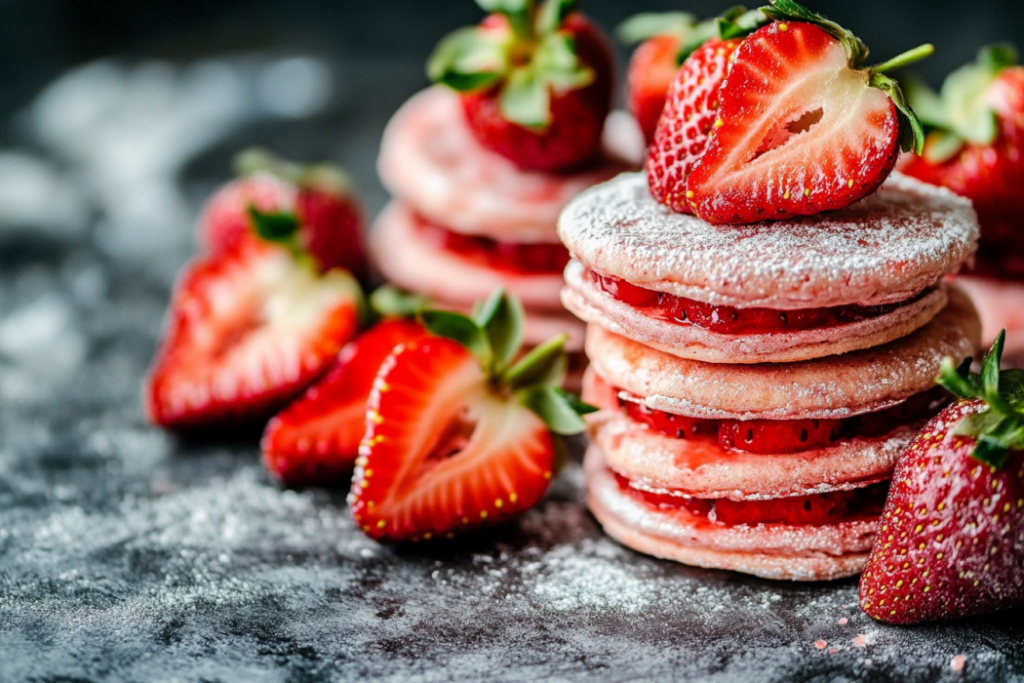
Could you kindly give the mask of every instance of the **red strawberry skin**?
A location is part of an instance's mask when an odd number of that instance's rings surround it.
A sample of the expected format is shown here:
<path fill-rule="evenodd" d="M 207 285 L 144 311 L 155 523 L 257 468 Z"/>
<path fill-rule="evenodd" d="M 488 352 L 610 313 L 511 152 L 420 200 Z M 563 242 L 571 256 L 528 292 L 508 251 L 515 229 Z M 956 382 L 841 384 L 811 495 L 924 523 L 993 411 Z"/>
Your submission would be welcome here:
<path fill-rule="evenodd" d="M 690 207 L 686 195 L 687 178 L 703 154 L 718 114 L 720 88 L 728 73 L 731 56 L 744 41 L 737 39 L 723 41 L 713 38 L 693 52 L 676 72 L 669 88 L 666 101 L 646 161 L 646 167 L 651 194 L 656 200 L 678 212 L 690 213 Z"/>
<path fill-rule="evenodd" d="M 594 70 L 595 78 L 588 86 L 560 93 L 554 91 L 551 98 L 551 123 L 544 131 L 535 131 L 509 121 L 501 114 L 497 97 L 498 89 L 464 93 L 460 96 L 466 120 L 473 135 L 482 146 L 507 158 L 524 170 L 545 171 L 562 171 L 584 165 L 598 157 L 604 124 L 611 107 L 614 79 L 613 52 L 608 39 L 581 13 L 573 13 L 564 20 L 563 29 L 572 35 L 579 61 Z M 482 23 L 487 29 L 508 31 L 506 18 L 492 14 Z"/>
<path fill-rule="evenodd" d="M 316 189 L 300 189 L 296 202 L 296 213 L 301 225 L 303 246 L 316 260 L 322 272 L 334 268 L 343 268 L 353 274 L 357 279 L 364 280 L 368 273 L 368 261 L 364 238 L 364 221 L 361 208 L 352 196 L 328 193 Z"/>
<path fill-rule="evenodd" d="M 179 280 L 171 303 L 165 336 L 152 369 L 146 391 L 146 409 L 154 424 L 173 429 L 210 428 L 226 422 L 249 422 L 266 418 L 320 376 L 357 329 L 359 288 L 347 275 L 335 270 L 320 277 L 297 264 L 285 249 L 244 239 L 218 256 L 203 258 L 188 266 Z"/>
<path fill-rule="evenodd" d="M 885 92 L 867 85 L 866 72 L 850 70 L 846 51 L 836 39 L 812 24 L 774 22 L 750 35 L 735 52 L 733 65 L 719 92 L 720 109 L 704 153 L 688 177 L 685 192 L 694 214 L 712 223 L 749 223 L 767 219 L 782 219 L 842 208 L 873 192 L 892 171 L 899 153 L 899 128 L 896 107 Z"/>
<path fill-rule="evenodd" d="M 294 210 L 296 194 L 293 186 L 269 174 L 259 174 L 232 181 L 220 188 L 206 204 L 199 221 L 197 233 L 197 240 L 202 250 L 211 254 L 221 254 L 243 239 L 254 237 L 247 208 L 253 206 L 263 213 L 275 213 L 290 212 Z"/>
<path fill-rule="evenodd" d="M 949 406 L 925 427 L 897 465 L 875 546 L 860 581 L 861 608 L 874 619 L 899 624 L 951 619 L 1024 605 L 1024 451 L 1010 452 L 1005 464 L 999 471 L 971 457 L 975 439 L 953 434 L 963 416 L 983 411 L 985 403 L 972 399 Z"/>
<path fill-rule="evenodd" d="M 676 58 L 680 47 L 678 38 L 667 35 L 653 37 L 643 42 L 634 52 L 630 60 L 627 77 L 627 102 L 630 111 L 637 120 L 648 146 L 654 139 L 654 135 L 666 101 L 667 94 L 680 68 Z"/>
<path fill-rule="evenodd" d="M 464 347 L 446 338 L 430 337 L 401 344 L 382 365 L 368 404 L 366 431 L 349 498 L 354 519 L 366 534 L 381 542 L 426 540 L 508 519 L 536 504 L 545 494 L 556 464 L 554 444 L 545 424 L 528 409 L 493 393 L 477 359 Z"/>
<path fill-rule="evenodd" d="M 288 485 L 330 485 L 349 481 L 365 431 L 366 407 L 379 367 L 396 346 L 425 335 L 423 328 L 416 322 L 400 319 L 391 319 L 380 322 L 347 344 L 338 355 L 336 364 L 324 378 L 307 390 L 305 394 L 269 422 L 261 442 L 264 464 L 274 477 Z"/>
<path fill-rule="evenodd" d="M 1024 66 L 1004 69 L 989 88 L 984 100 L 996 111 L 998 126 L 996 138 L 991 145 L 968 143 L 957 155 L 939 164 L 928 162 L 927 155 L 911 157 L 902 172 L 927 182 L 946 187 L 971 200 L 978 214 L 982 232 L 979 267 L 998 266 L 1011 254 L 1024 262 L 1024 194 L 1021 190 L 1024 186 Z M 1024 279 L 1024 264 L 1003 275 Z"/>

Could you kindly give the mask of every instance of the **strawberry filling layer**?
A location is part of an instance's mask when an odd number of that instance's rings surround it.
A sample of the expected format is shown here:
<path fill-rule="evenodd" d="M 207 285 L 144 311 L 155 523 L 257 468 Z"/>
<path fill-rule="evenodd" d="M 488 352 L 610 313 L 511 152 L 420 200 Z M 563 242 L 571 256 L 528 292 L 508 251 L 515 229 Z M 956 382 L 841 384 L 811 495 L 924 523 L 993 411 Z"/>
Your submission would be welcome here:
<path fill-rule="evenodd" d="M 493 269 L 509 272 L 530 273 L 562 273 L 570 258 L 568 250 L 561 243 L 523 243 L 499 241 L 488 237 L 461 233 L 430 223 L 422 218 L 418 227 L 423 236 L 438 247 L 452 252 Z"/>
<path fill-rule="evenodd" d="M 940 386 L 910 397 L 902 403 L 884 410 L 841 419 L 771 420 L 699 419 L 652 409 L 644 404 L 619 398 L 619 404 L 630 418 L 647 425 L 655 431 L 676 438 L 718 443 L 724 449 L 760 454 L 783 454 L 825 448 L 839 441 L 855 438 L 875 438 L 885 436 L 901 426 L 933 417 L 949 400 L 949 394 Z M 615 389 L 616 395 L 622 390 Z"/>
<path fill-rule="evenodd" d="M 927 289 L 908 300 L 888 304 L 865 306 L 855 304 L 833 307 L 786 310 L 763 308 L 743 308 L 711 304 L 639 287 L 621 279 L 596 273 L 588 269 L 586 278 L 610 296 L 640 311 L 648 317 L 668 321 L 676 324 L 693 326 L 724 334 L 758 334 L 834 327 L 882 316 L 918 300 L 932 290 Z"/>
<path fill-rule="evenodd" d="M 765 500 L 734 501 L 727 499 L 702 499 L 664 493 L 653 493 L 632 487 L 627 478 L 613 472 L 621 491 L 634 499 L 659 510 L 672 510 L 683 509 L 691 514 L 725 526 L 765 524 L 805 525 L 820 526 L 881 516 L 890 483 L 884 482 L 853 490 Z"/>

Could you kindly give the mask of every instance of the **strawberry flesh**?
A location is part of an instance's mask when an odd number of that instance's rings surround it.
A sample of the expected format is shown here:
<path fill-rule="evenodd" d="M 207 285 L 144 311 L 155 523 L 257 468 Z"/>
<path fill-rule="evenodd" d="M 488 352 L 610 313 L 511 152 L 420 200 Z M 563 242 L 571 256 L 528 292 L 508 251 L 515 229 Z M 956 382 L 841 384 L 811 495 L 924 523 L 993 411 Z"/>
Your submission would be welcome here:
<path fill-rule="evenodd" d="M 972 399 L 952 405 L 930 422 L 913 442 L 897 465 L 876 544 L 860 581 L 861 608 L 874 619 L 899 624 L 956 618 L 1024 605 L 1024 466 L 1024 451 L 1010 452 L 1002 468 L 997 469 L 972 458 L 975 438 L 954 433 L 963 416 L 985 410 L 984 402 Z"/>
<path fill-rule="evenodd" d="M 218 256 L 201 259 L 188 267 L 182 275 L 172 299 L 166 335 L 150 375 L 147 390 L 147 409 L 152 422 L 168 428 L 201 428 L 218 426 L 225 421 L 252 421 L 266 418 L 320 376 L 356 330 L 358 313 L 358 288 L 350 278 L 337 270 L 320 277 L 298 265 L 284 249 L 244 239 Z"/>
<path fill-rule="evenodd" d="M 350 502 L 354 518 L 366 534 L 381 542 L 424 540 L 504 520 L 533 506 L 544 494 L 555 469 L 555 447 L 545 424 L 529 409 L 494 393 L 477 359 L 466 348 L 449 339 L 429 337 L 400 345 L 381 367 L 369 400 L 365 435 L 353 481 Z"/>
<path fill-rule="evenodd" d="M 397 345 L 422 337 L 426 333 L 417 322 L 399 319 L 391 319 L 380 322 L 347 344 L 338 355 L 335 365 L 323 379 L 308 389 L 305 394 L 269 422 L 261 443 L 265 466 L 277 478 L 288 485 L 331 485 L 349 481 L 365 430 L 366 406 L 379 367 Z"/>
<path fill-rule="evenodd" d="M 932 290 L 927 289 L 905 301 L 886 304 L 866 306 L 855 304 L 834 307 L 785 310 L 752 307 L 746 308 L 711 304 L 639 287 L 623 280 L 587 271 L 587 278 L 610 296 L 641 311 L 648 317 L 701 328 L 723 334 L 757 334 L 833 327 L 882 316 L 921 298 Z"/>
<path fill-rule="evenodd" d="M 892 171 L 899 153 L 899 126 L 896 107 L 886 92 L 868 85 L 867 72 L 849 69 L 847 52 L 838 40 L 817 26 L 799 22 L 774 22 L 751 35 L 736 49 L 728 76 L 718 93 L 719 109 L 705 152 L 686 179 L 685 194 L 693 212 L 711 223 L 749 223 L 769 219 L 782 219 L 845 207 L 875 190 Z"/>
<path fill-rule="evenodd" d="M 940 386 L 912 396 L 902 403 L 887 409 L 843 419 L 763 420 L 712 420 L 689 417 L 652 409 L 644 404 L 620 399 L 619 404 L 630 418 L 646 425 L 655 431 L 675 438 L 718 443 L 723 449 L 760 454 L 784 454 L 826 448 L 838 442 L 858 438 L 876 438 L 885 436 L 899 427 L 909 425 L 932 416 L 948 401 L 948 394 Z M 617 394 L 622 390 L 614 389 Z"/>

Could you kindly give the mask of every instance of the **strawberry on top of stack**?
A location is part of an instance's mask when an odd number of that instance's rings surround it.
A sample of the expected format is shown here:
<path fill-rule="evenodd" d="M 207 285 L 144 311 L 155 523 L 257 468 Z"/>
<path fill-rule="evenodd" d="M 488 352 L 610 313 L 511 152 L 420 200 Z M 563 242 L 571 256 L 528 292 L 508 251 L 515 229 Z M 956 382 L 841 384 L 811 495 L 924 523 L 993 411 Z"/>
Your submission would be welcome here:
<path fill-rule="evenodd" d="M 907 95 L 928 130 L 923 155 L 910 158 L 900 167 L 904 173 L 949 189 L 971 200 L 978 214 L 981 231 L 978 256 L 970 274 L 959 281 L 978 303 L 987 344 L 1003 329 L 1008 331 L 1006 358 L 1012 366 L 1024 367 L 1024 191 L 1024 66 L 1017 66 L 1017 51 L 1005 43 L 980 49 L 976 62 L 961 67 L 947 77 L 938 95 L 918 81 L 907 81 Z"/>
<path fill-rule="evenodd" d="M 775 0 L 755 13 L 737 11 L 715 23 L 720 32 L 694 48 L 674 77 L 649 151 L 645 174 L 626 174 L 581 194 L 562 211 L 558 231 L 573 257 L 565 272 L 564 304 L 588 323 L 586 348 L 592 364 L 584 381 L 584 399 L 602 409 L 591 419 L 592 444 L 585 461 L 588 505 L 609 534 L 636 550 L 698 566 L 731 569 L 776 579 L 819 580 L 857 574 L 868 559 L 893 466 L 916 432 L 949 399 L 933 385 L 944 356 L 961 362 L 980 344 L 980 323 L 968 298 L 944 281 L 974 253 L 979 226 L 967 199 L 891 172 L 901 149 L 920 151 L 924 130 L 888 72 L 931 53 L 926 45 L 877 66 L 867 67 L 865 45 L 846 29 L 789 0 Z"/>
<path fill-rule="evenodd" d="M 478 26 L 457 30 L 442 41 L 429 61 L 428 74 L 438 84 L 414 96 L 397 112 L 385 130 L 378 165 L 382 181 L 395 198 L 376 220 L 371 246 L 378 267 L 392 283 L 428 297 L 440 306 L 464 311 L 497 287 L 503 287 L 521 299 L 527 311 L 526 344 L 531 347 L 557 332 L 568 332 L 577 381 L 582 361 L 582 325 L 562 309 L 557 296 L 568 255 L 556 235 L 557 215 L 567 201 L 583 190 L 630 167 L 601 143 L 610 108 L 614 77 L 611 47 L 601 33 L 572 0 L 480 0 L 479 5 L 489 13 Z"/>

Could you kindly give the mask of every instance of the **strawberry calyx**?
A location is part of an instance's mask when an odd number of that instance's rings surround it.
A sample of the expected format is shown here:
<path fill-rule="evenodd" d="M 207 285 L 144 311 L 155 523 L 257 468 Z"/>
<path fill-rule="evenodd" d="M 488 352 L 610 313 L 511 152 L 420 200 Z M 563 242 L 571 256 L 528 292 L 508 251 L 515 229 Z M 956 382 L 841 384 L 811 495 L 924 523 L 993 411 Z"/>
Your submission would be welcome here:
<path fill-rule="evenodd" d="M 903 85 L 907 98 L 926 128 L 927 138 L 923 156 L 929 163 L 940 164 L 956 155 L 966 144 L 991 145 L 998 135 L 997 113 L 986 97 L 990 87 L 1003 70 L 1018 64 L 1018 53 L 1011 44 L 996 44 L 980 48 L 975 62 L 967 64 L 949 74 L 937 94 L 919 79 L 905 78 Z"/>
<path fill-rule="evenodd" d="M 887 72 L 902 68 L 929 56 L 934 53 L 934 46 L 927 44 L 915 48 L 873 67 L 865 67 L 869 51 L 866 45 L 855 35 L 840 25 L 806 8 L 793 0 L 770 0 L 771 4 L 759 10 L 776 23 L 803 22 L 817 26 L 839 41 L 846 51 L 849 69 L 864 73 L 869 86 L 880 89 L 888 95 L 895 105 L 899 121 L 899 134 L 901 149 L 905 152 L 912 151 L 920 156 L 924 150 L 925 137 L 923 124 L 908 102 L 897 81 L 886 75 Z"/>
<path fill-rule="evenodd" d="M 516 401 L 536 414 L 554 435 L 567 436 L 582 432 L 586 425 L 581 416 L 598 410 L 560 388 L 568 367 L 568 355 L 565 349 L 566 335 L 562 333 L 520 357 L 523 339 L 524 311 L 518 299 L 499 288 L 486 302 L 476 307 L 472 316 L 436 309 L 420 309 L 416 317 L 431 335 L 450 339 L 464 346 L 475 356 L 486 376 L 491 390 L 506 399 Z"/>
<path fill-rule="evenodd" d="M 414 319 L 420 310 L 427 308 L 430 304 L 430 299 L 425 296 L 397 288 L 391 285 L 383 285 L 372 292 L 368 298 L 369 312 L 374 321 L 381 319 Z"/>
<path fill-rule="evenodd" d="M 692 14 L 686 12 L 644 13 L 637 14 L 623 22 L 616 31 L 620 41 L 626 44 L 634 44 L 657 36 L 668 36 L 678 39 L 679 45 L 676 61 L 679 66 L 696 50 L 710 39 L 717 38 L 723 40 L 746 37 L 768 22 L 768 18 L 760 9 L 748 10 L 742 4 L 729 9 L 721 15 L 698 22 Z"/>
<path fill-rule="evenodd" d="M 481 8 L 504 19 L 508 28 L 504 31 L 492 23 L 456 30 L 441 41 L 428 61 L 427 72 L 430 79 L 460 92 L 482 91 L 497 88 L 500 112 L 509 121 L 534 130 L 543 131 L 552 123 L 551 103 L 552 91 L 561 93 L 586 87 L 594 81 L 596 73 L 579 59 L 572 34 L 563 27 L 566 18 L 578 9 L 578 0 L 548 0 L 540 5 L 534 0 L 477 0 Z"/>
<path fill-rule="evenodd" d="M 962 399 L 983 401 L 986 406 L 985 410 L 965 416 L 955 428 L 954 434 L 975 438 L 976 444 L 971 453 L 972 457 L 998 469 L 1005 463 L 1008 452 L 1024 450 L 1024 370 L 1010 370 L 1000 371 L 1001 356 L 1005 339 L 1005 329 L 998 336 L 983 361 L 980 374 L 970 373 L 971 357 L 956 367 L 950 357 L 944 359 L 937 383 Z"/>
<path fill-rule="evenodd" d="M 234 163 L 236 172 L 239 177 L 249 177 L 259 175 L 268 175 L 302 190 L 312 190 L 338 197 L 347 197 L 353 195 L 353 184 L 347 173 L 337 165 L 330 163 L 300 164 L 286 160 L 266 150 L 258 148 L 251 148 L 238 153 Z"/>

